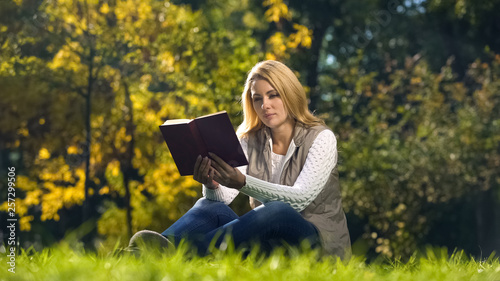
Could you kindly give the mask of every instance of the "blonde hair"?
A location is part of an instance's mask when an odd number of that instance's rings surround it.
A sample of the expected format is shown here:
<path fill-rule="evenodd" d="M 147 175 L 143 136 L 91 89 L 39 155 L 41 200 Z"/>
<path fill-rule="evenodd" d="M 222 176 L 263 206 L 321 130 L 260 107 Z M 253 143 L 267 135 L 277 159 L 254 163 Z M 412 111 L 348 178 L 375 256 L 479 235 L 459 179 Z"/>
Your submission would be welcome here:
<path fill-rule="evenodd" d="M 303 87 L 293 72 L 287 66 L 280 62 L 271 60 L 268 60 L 257 63 L 248 74 L 243 93 L 242 92 L 243 121 L 237 129 L 237 135 L 240 137 L 248 136 L 249 133 L 259 130 L 265 126 L 259 118 L 253 107 L 253 102 L 251 94 L 251 88 L 253 83 L 258 80 L 265 80 L 278 92 L 283 102 L 285 110 L 289 115 L 297 121 L 309 126 L 324 124 L 324 121 L 312 114 L 307 107 L 308 102 L 305 91 Z"/>

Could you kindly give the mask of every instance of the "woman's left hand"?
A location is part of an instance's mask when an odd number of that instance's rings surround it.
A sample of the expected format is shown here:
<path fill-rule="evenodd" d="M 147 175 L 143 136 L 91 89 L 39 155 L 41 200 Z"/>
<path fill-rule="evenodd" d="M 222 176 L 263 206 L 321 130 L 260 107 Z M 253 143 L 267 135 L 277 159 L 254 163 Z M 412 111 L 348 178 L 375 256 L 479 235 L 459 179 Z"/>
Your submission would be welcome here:
<path fill-rule="evenodd" d="M 246 181 L 246 177 L 236 168 L 232 167 L 223 160 L 213 153 L 209 152 L 209 156 L 214 160 L 211 162 L 211 166 L 215 169 L 213 179 L 219 183 L 227 187 L 236 189 L 240 189 L 244 186 Z"/>

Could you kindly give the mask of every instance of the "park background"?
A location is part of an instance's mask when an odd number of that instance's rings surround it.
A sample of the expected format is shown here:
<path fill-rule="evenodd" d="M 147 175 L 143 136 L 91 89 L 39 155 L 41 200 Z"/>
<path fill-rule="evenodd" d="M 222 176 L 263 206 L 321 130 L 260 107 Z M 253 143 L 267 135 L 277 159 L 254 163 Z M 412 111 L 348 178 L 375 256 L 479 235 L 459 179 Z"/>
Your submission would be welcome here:
<path fill-rule="evenodd" d="M 124 246 L 135 231 L 146 229 L 162 231 L 189 209 L 201 194 L 201 187 L 190 177 L 180 177 L 158 128 L 166 119 L 190 118 L 223 110 L 228 112 L 235 127 L 242 121 L 240 98 L 247 72 L 260 60 L 271 59 L 281 60 L 294 70 L 306 89 L 310 100 L 309 106 L 337 134 L 342 194 L 355 254 L 369 256 L 406 257 L 428 245 L 462 249 L 475 257 L 484 257 L 500 249 L 500 1 L 444 0 L 352 0 L 282 1 L 217 0 L 173 1 L 143 0 L 8 0 L 0 2 L 0 153 L 0 221 L 7 222 L 7 167 L 16 168 L 16 212 L 19 219 L 17 237 L 21 247 L 40 249 L 72 237 L 88 249 L 107 252 L 117 245 Z M 249 209 L 247 197 L 240 195 L 232 205 L 240 215 Z M 2 226 L 4 244 L 9 231 Z"/>

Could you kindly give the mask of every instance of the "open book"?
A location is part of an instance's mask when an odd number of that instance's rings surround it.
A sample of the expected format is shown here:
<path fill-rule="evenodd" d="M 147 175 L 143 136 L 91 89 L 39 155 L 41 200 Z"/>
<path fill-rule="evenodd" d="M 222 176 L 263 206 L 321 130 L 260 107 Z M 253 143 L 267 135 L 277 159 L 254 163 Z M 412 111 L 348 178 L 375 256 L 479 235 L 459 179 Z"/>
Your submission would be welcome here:
<path fill-rule="evenodd" d="M 248 165 L 248 163 L 230 120 L 226 111 L 216 113 L 199 117 L 195 119 L 181 119 L 167 120 L 164 124 L 160 125 L 160 129 L 174 160 L 179 171 L 182 176 L 193 175 L 195 162 L 199 154 L 203 157 L 208 156 L 208 152 L 214 153 L 227 163 L 233 167 Z"/>

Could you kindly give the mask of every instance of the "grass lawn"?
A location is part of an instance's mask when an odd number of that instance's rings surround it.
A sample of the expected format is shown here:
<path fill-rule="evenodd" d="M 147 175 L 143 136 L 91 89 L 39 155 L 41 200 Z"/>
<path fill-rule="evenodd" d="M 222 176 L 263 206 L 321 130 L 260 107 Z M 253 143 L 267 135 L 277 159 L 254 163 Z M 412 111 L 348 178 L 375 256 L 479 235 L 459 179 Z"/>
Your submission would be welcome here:
<path fill-rule="evenodd" d="M 304 253 L 286 257 L 279 251 L 268 257 L 260 257 L 254 253 L 245 259 L 233 251 L 226 253 L 220 252 L 204 258 L 189 256 L 182 249 L 169 253 L 146 253 L 139 257 L 128 254 L 120 254 L 116 251 L 106 254 L 86 253 L 80 250 L 73 250 L 66 246 L 63 245 L 38 252 L 25 250 L 16 257 L 15 274 L 8 271 L 7 257 L 5 253 L 0 254 L 0 280 L 103 280 L 107 281 L 118 280 L 157 280 L 161 281 L 176 280 L 235 280 L 239 281 L 252 280 L 282 280 L 286 281 L 303 280 L 418 280 L 426 281 L 435 280 L 496 280 L 500 281 L 500 263 L 498 259 L 491 257 L 483 262 L 471 259 L 461 252 L 448 256 L 446 250 L 432 250 L 421 256 L 415 255 L 406 263 L 382 259 L 367 264 L 363 258 L 355 257 L 346 263 L 330 258 L 317 259 L 314 253 Z"/>

